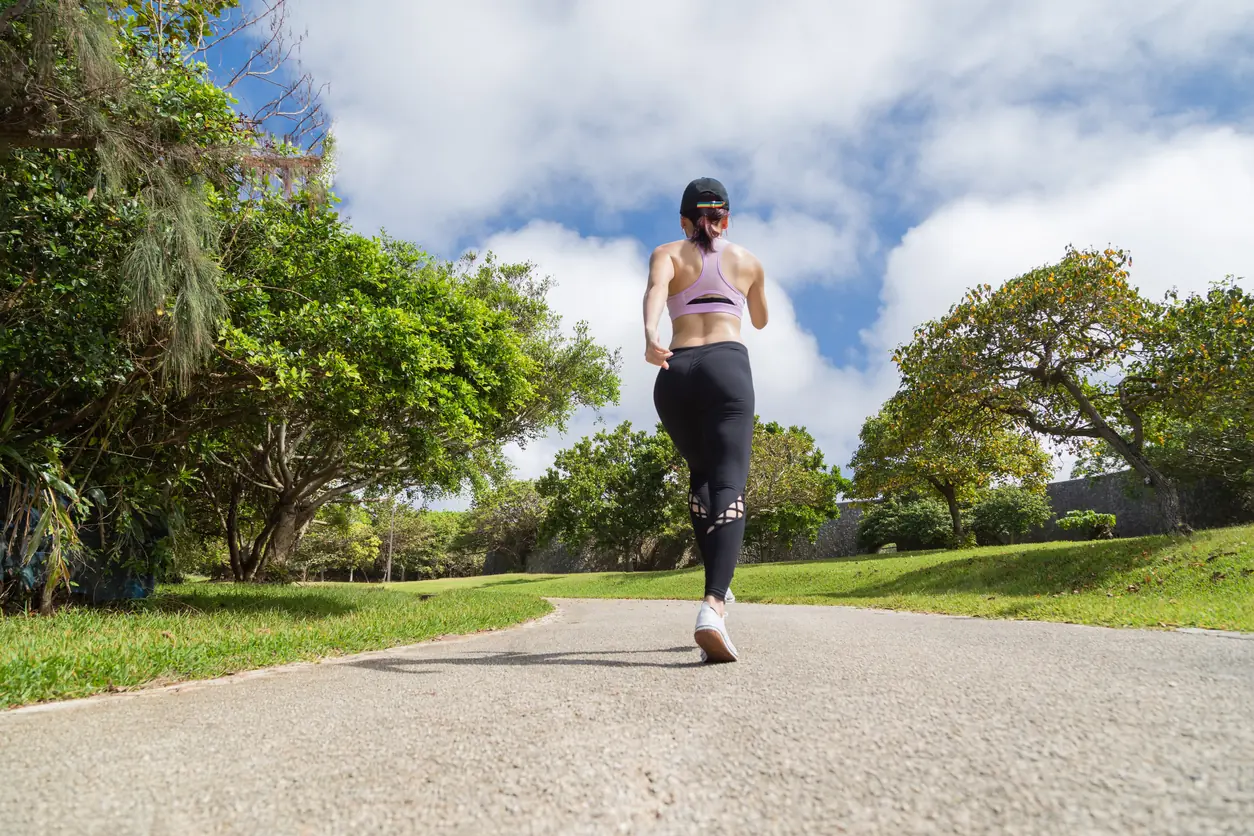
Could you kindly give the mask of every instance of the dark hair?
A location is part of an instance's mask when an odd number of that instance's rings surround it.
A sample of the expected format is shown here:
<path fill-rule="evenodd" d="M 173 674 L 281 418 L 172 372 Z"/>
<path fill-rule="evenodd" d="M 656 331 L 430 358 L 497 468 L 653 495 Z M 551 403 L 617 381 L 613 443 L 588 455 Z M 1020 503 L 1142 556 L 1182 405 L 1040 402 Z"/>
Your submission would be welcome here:
<path fill-rule="evenodd" d="M 712 253 L 714 249 L 713 242 L 717 236 L 714 230 L 729 214 L 727 207 L 704 207 L 696 210 L 696 218 L 690 218 L 693 224 L 693 231 L 689 239 L 704 253 Z"/>

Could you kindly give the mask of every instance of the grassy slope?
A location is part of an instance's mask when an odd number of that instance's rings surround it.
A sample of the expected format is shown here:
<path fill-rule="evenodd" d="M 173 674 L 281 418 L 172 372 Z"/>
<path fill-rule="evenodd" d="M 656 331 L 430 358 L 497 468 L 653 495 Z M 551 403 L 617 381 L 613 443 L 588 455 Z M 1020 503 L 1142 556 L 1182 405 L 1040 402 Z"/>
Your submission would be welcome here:
<path fill-rule="evenodd" d="M 67 609 L 52 617 L 0 617 L 0 706 L 76 697 L 146 684 L 212 677 L 254 668 L 411 643 L 438 636 L 507 626 L 549 612 L 552 606 L 534 596 L 469 590 L 417 601 L 413 595 L 372 586 L 283 587 L 200 583 L 162 588 L 160 596 L 125 610 Z"/>
<path fill-rule="evenodd" d="M 1254 526 L 1206 531 L 1184 540 L 1156 537 L 1092 543 L 1055 543 L 861 559 L 742 566 L 733 585 L 738 600 L 773 603 L 835 604 L 992 617 L 1060 621 L 1113 626 L 1187 626 L 1254 631 Z M 698 598 L 703 584 L 700 569 L 629 574 L 611 573 L 556 576 L 516 575 L 393 584 L 393 588 L 419 592 L 478 586 L 558 597 Z"/>

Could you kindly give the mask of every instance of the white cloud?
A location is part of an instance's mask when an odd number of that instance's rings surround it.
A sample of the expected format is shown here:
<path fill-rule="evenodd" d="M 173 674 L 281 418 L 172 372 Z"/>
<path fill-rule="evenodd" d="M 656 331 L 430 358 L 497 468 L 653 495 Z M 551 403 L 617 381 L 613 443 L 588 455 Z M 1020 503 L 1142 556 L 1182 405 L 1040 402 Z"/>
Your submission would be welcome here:
<path fill-rule="evenodd" d="M 874 246 L 874 233 L 854 219 L 848 219 L 842 228 L 795 211 L 778 212 L 768 220 L 752 215 L 735 217 L 727 238 L 750 249 L 769 269 L 768 279 L 785 287 L 794 288 L 811 281 L 829 284 L 836 284 L 858 278 L 858 256 Z"/>
<path fill-rule="evenodd" d="M 711 173 L 733 188 L 732 237 L 756 251 L 767 267 L 774 321 L 765 332 L 748 334 L 762 416 L 809 426 L 833 462 L 847 462 L 861 422 L 896 385 L 888 354 L 922 320 L 941 314 L 970 285 L 998 282 L 1060 257 L 1066 244 L 1123 246 L 1134 253 L 1133 280 L 1154 297 L 1173 284 L 1196 290 L 1230 272 L 1249 274 L 1254 255 L 1254 134 L 1232 117 L 1225 126 L 1199 108 L 1159 100 L 1168 82 L 1211 66 L 1239 75 L 1251 66 L 1241 47 L 1254 31 L 1254 4 L 1246 0 L 855 0 L 723 1 L 716 6 L 643 0 L 631 3 L 567 0 L 472 0 L 433 4 L 377 0 L 350 15 L 339 1 L 308 0 L 292 10 L 309 34 L 304 55 L 314 75 L 333 84 L 328 99 L 339 137 L 339 182 L 363 231 L 381 226 L 438 250 L 471 236 L 510 260 L 533 260 L 558 280 L 552 304 L 570 319 L 587 319 L 599 340 L 624 349 L 623 401 L 604 418 L 653 426 L 652 369 L 641 360 L 640 309 L 647 245 L 627 238 L 594 239 L 557 224 L 539 222 L 500 232 L 501 217 L 607 217 L 673 200 L 690 177 Z M 807 282 L 846 287 L 885 251 L 880 312 L 861 332 L 869 360 L 866 369 L 846 368 L 821 355 L 814 336 L 798 328 L 789 293 Z M 563 440 L 551 438 L 511 454 L 526 476 L 542 472 Z M 899 242 L 874 227 L 876 216 L 918 218 Z M 575 437 L 594 429 L 586 414 L 571 427 Z"/>
<path fill-rule="evenodd" d="M 357 197 L 354 212 L 366 227 L 381 223 L 436 246 L 477 229 L 503 210 L 527 210 L 569 199 L 571 182 L 586 182 L 599 209 L 628 209 L 673 192 L 698 171 L 722 174 L 746 190 L 747 206 L 782 206 L 825 216 L 865 173 L 848 152 L 867 144 L 866 128 L 893 106 L 912 103 L 942 110 L 962 101 L 1013 103 L 1078 84 L 1112 105 L 1135 98 L 1141 76 L 1166 71 L 1173 62 L 1210 60 L 1254 25 L 1254 5 L 1244 0 L 1061 0 L 1033 3 L 984 0 L 844 2 L 805 0 L 771 4 L 726 0 L 716 6 L 647 0 L 630 3 L 476 0 L 454 3 L 375 2 L 351 15 L 339 1 L 311 0 L 292 9 L 309 34 L 304 56 L 316 76 L 333 82 L 328 98 L 341 134 L 340 187 Z"/>
<path fill-rule="evenodd" d="M 888 257 L 880 318 L 864 335 L 870 346 L 884 353 L 910 337 L 914 325 L 943 314 L 970 287 L 985 282 L 996 285 L 1037 266 L 1059 260 L 1068 242 L 1078 247 L 1115 245 L 1132 252 L 1131 282 L 1150 298 L 1159 299 L 1169 287 L 1198 291 L 1229 274 L 1248 275 L 1254 261 L 1254 155 L 1254 136 L 1223 128 L 1203 132 L 1190 131 L 1147 148 L 1140 142 L 1119 163 L 1108 165 L 1104 153 L 1073 153 L 1066 141 L 1052 143 L 1077 169 L 1061 188 L 1042 193 L 1035 190 L 998 199 L 967 196 L 945 205 L 908 233 Z M 1021 166 L 1033 160 L 1048 168 L 1062 162 L 1037 153 L 1039 146 L 1025 148 Z"/>

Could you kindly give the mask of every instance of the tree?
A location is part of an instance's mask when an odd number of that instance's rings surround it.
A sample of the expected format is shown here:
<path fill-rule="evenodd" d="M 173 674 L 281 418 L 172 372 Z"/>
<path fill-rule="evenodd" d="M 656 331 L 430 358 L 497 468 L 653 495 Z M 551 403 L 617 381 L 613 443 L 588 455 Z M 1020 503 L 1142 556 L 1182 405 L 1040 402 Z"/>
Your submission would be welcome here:
<path fill-rule="evenodd" d="M 547 500 L 538 492 L 536 481 L 528 480 L 506 479 L 494 485 L 486 486 L 475 494 L 473 505 L 467 513 L 459 548 L 479 552 L 485 555 L 496 553 L 505 556 L 522 571 L 526 571 L 527 558 L 539 544 L 541 531 L 547 514 Z"/>
<path fill-rule="evenodd" d="M 628 421 L 611 430 L 584 439 L 561 453 L 538 485 L 539 494 L 549 502 L 541 537 L 556 537 L 573 550 L 589 546 L 623 559 L 629 570 L 674 565 L 666 556 L 680 554 L 692 538 L 687 508 L 688 468 L 661 426 L 655 432 L 633 431 Z M 745 557 L 766 560 L 792 547 L 801 537 L 813 542 L 822 523 L 839 515 L 835 500 L 848 485 L 836 467 L 827 468 L 812 436 L 803 428 L 762 422 L 755 417 L 752 455 L 746 490 Z"/>
<path fill-rule="evenodd" d="M 755 417 L 755 421 L 750 469 L 745 495 L 746 501 L 745 555 L 763 561 L 787 551 L 800 539 L 813 543 L 822 524 L 839 516 L 838 497 L 850 489 L 850 483 L 842 477 L 837 466 L 827 467 L 813 437 L 802 427 L 785 427 L 775 422 L 763 423 Z"/>
<path fill-rule="evenodd" d="M 1182 300 L 1177 292 L 1170 292 L 1155 323 L 1153 339 L 1147 342 L 1132 373 L 1138 377 L 1152 380 L 1159 396 L 1153 404 L 1157 412 L 1194 420 L 1203 418 L 1218 431 L 1254 424 L 1254 297 L 1230 278 L 1214 284 L 1205 295 L 1193 294 Z"/>
<path fill-rule="evenodd" d="M 1139 378 L 1154 380 L 1162 397 L 1147 410 L 1143 420 L 1144 453 L 1154 466 L 1174 482 L 1190 484 L 1209 479 L 1225 486 L 1235 503 L 1254 511 L 1254 318 L 1254 298 L 1231 280 L 1217 283 L 1205 294 L 1195 294 L 1182 299 L 1173 291 L 1155 324 L 1155 338 L 1148 342 L 1133 371 Z M 1078 477 L 1114 472 L 1126 468 L 1126 462 L 1108 442 L 1096 438 L 1082 448 L 1072 475 Z"/>
<path fill-rule="evenodd" d="M 965 535 L 961 506 L 974 500 L 976 493 L 998 481 L 1011 480 L 1042 487 L 1051 473 L 1050 458 L 1035 438 L 1004 416 L 973 410 L 936 412 L 926 400 L 905 387 L 883 406 L 878 414 L 867 419 L 860 433 L 861 443 L 851 462 L 854 470 L 853 496 L 870 499 L 910 491 L 925 485 L 936 492 L 947 504 L 954 545 L 962 545 Z"/>
<path fill-rule="evenodd" d="M 218 320 L 225 310 L 215 247 L 225 219 L 221 209 L 249 192 L 268 163 L 258 157 L 259 127 L 243 128 L 228 95 L 192 56 L 216 30 L 215 15 L 235 5 L 217 0 L 131 3 L 16 0 L 0 9 L 0 218 L 0 369 L 0 415 L 7 416 L 0 431 L 0 492 L 7 496 L 10 516 L 47 519 L 48 544 L 18 534 L 22 525 L 4 525 L 14 553 L 49 554 L 41 584 L 46 608 L 58 579 L 69 578 L 71 558 L 77 568 L 123 553 L 134 529 L 158 530 L 152 515 L 167 516 L 192 479 L 186 420 L 167 411 L 212 347 Z M 259 19 L 250 13 L 233 20 L 232 32 Z M 80 542 L 79 529 L 92 531 L 94 547 Z M 268 155 L 286 158 L 288 152 L 277 145 Z"/>
<path fill-rule="evenodd" d="M 482 564 L 482 556 L 463 549 L 459 544 L 465 522 L 465 512 L 418 510 L 402 506 L 397 515 L 396 522 L 394 561 L 402 569 L 402 579 L 408 575 L 419 578 L 463 577 L 478 574 Z M 380 534 L 386 530 L 380 526 Z"/>
<path fill-rule="evenodd" d="M 974 406 L 1024 422 L 1032 430 L 1078 448 L 1087 439 L 1103 439 L 1155 489 L 1165 521 L 1173 529 L 1185 532 L 1176 485 L 1151 463 L 1145 452 L 1144 415 L 1153 404 L 1166 398 L 1161 383 L 1146 375 L 1120 373 L 1146 355 L 1154 343 L 1159 310 L 1128 285 L 1129 256 L 1120 250 L 1095 251 L 1068 249 L 1061 263 L 1032 270 L 995 290 L 987 284 L 973 289 L 946 316 L 917 328 L 914 340 L 895 354 L 906 387 L 937 412 L 964 412 Z"/>
<path fill-rule="evenodd" d="M 263 169 L 314 171 L 318 157 L 291 152 L 300 130 L 275 144 L 259 128 L 274 112 L 273 106 L 262 106 L 259 119 L 242 119 L 232 107 L 228 89 L 235 81 L 250 75 L 257 55 L 224 88 L 210 82 L 207 65 L 196 60 L 213 41 L 233 36 L 282 11 L 282 0 L 261 15 L 243 14 L 229 21 L 223 16 L 238 5 L 238 0 L 205 0 L 122 2 L 111 0 L 15 0 L 0 15 L 0 153 L 51 160 L 73 150 L 96 175 L 78 195 L 130 202 L 138 222 L 128 225 L 127 253 L 119 265 L 131 326 L 164 335 L 159 344 L 171 371 L 183 382 L 212 349 L 215 327 L 224 310 L 215 252 L 218 220 L 210 206 L 213 193 L 237 194 Z M 279 72 L 269 78 L 281 92 L 273 101 L 290 103 L 312 87 L 307 76 L 301 75 L 289 86 Z M 310 128 L 319 123 L 316 97 L 305 96 Z"/>
<path fill-rule="evenodd" d="M 558 539 L 572 550 L 590 546 L 622 560 L 627 571 L 652 566 L 652 558 L 663 540 L 680 536 L 688 522 L 686 510 L 687 478 L 681 475 L 682 461 L 665 432 L 632 431 L 630 422 L 624 422 L 613 430 L 586 437 L 556 455 L 553 465 L 538 482 L 538 493 L 550 503 L 541 535 Z"/>
<path fill-rule="evenodd" d="M 224 327 L 219 361 L 205 374 L 202 384 L 217 392 L 212 409 L 230 423 L 230 430 L 201 436 L 208 458 L 203 474 L 229 546 L 236 578 L 251 581 L 267 562 L 289 556 L 322 505 L 365 489 L 456 490 L 486 466 L 508 442 L 524 443 L 563 421 L 580 405 L 602 405 L 617 395 L 616 359 L 593 341 L 582 324 L 566 337 L 544 299 L 548 284 L 533 277 L 531 265 L 502 265 L 491 259 L 453 264 L 435 261 L 403 242 L 369 239 L 349 232 L 328 208 L 308 202 L 270 198 L 241 223 L 225 264 L 231 277 L 232 321 Z"/>
<path fill-rule="evenodd" d="M 1049 497 L 1044 491 L 1027 489 L 1015 486 L 1002 486 L 982 493 L 972 510 L 972 529 L 984 543 L 1015 543 L 1017 539 L 1034 529 L 1042 527 L 1049 522 L 1053 515 Z"/>
<path fill-rule="evenodd" d="M 309 572 L 324 573 L 327 569 L 348 571 L 350 583 L 355 572 L 375 562 L 378 558 L 381 541 L 367 512 L 357 502 L 326 504 L 320 510 L 309 531 L 309 535 L 302 540 L 293 557 L 293 566 L 301 572 L 301 580 L 307 580 Z"/>

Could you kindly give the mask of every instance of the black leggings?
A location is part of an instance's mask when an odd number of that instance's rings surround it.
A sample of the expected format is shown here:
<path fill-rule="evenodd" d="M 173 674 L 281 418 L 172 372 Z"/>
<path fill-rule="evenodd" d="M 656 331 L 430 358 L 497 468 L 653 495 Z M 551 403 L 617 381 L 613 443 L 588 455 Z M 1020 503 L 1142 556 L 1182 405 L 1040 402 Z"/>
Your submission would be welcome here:
<path fill-rule="evenodd" d="M 748 476 L 755 410 L 752 377 L 747 349 L 741 342 L 728 341 L 674 350 L 668 361 L 669 369 L 660 370 L 654 386 L 654 401 L 662 423 L 691 470 L 689 509 L 696 542 L 705 566 L 705 594 L 721 600 L 725 598 L 743 542 L 745 523 L 744 493 Z"/>

